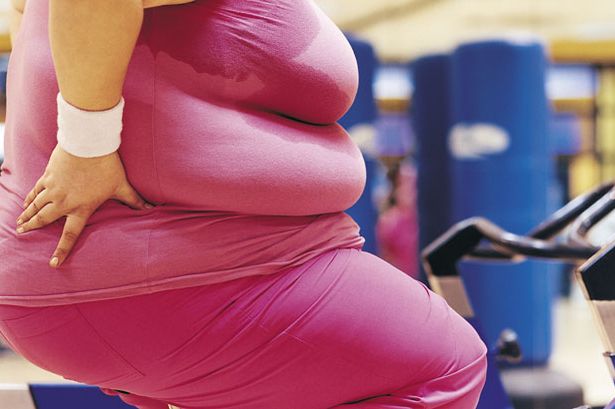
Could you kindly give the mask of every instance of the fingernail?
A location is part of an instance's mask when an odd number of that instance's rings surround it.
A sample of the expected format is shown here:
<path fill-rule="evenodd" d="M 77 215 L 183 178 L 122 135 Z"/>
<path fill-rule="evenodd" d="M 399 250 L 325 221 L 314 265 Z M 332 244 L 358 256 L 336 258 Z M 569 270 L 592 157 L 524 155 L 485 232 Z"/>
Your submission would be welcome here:
<path fill-rule="evenodd" d="M 146 208 L 152 208 L 155 206 L 151 205 L 153 204 L 147 203 L 145 205 Z"/>
<path fill-rule="evenodd" d="M 51 260 L 50 263 L 51 266 L 53 267 L 57 267 L 58 263 L 58 258 L 54 256 Z"/>
<path fill-rule="evenodd" d="M 21 225 L 23 222 L 23 220 L 22 219 L 18 219 L 17 221 L 17 225 Z"/>
<path fill-rule="evenodd" d="M 16 229 L 17 233 L 22 233 L 24 232 L 24 228 L 23 227 L 19 227 Z"/>

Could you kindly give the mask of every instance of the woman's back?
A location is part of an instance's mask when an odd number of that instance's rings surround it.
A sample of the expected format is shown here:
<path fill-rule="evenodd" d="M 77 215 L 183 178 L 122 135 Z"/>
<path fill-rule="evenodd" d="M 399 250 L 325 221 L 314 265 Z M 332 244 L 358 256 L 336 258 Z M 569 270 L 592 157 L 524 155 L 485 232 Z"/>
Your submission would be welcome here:
<path fill-rule="evenodd" d="M 126 102 L 120 152 L 130 182 L 148 201 L 159 204 L 154 209 L 137 211 L 115 201 L 106 201 L 90 219 L 71 255 L 57 272 L 46 264 L 61 232 L 62 221 L 17 237 L 14 226 L 24 196 L 43 171 L 55 142 L 57 111 L 54 102 L 58 90 L 47 34 L 48 1 L 29 1 L 9 63 L 5 156 L 0 184 L 0 302 L 28 305 L 43 305 L 104 298 L 217 282 L 252 274 L 269 274 L 301 263 L 332 248 L 361 247 L 363 241 L 354 222 L 341 212 L 353 204 L 363 189 L 365 171 L 360 153 L 340 126 L 334 123 L 349 107 L 356 91 L 356 62 L 342 33 L 309 1 L 198 0 L 188 4 L 145 9 L 143 24 L 128 70 L 123 93 Z"/>

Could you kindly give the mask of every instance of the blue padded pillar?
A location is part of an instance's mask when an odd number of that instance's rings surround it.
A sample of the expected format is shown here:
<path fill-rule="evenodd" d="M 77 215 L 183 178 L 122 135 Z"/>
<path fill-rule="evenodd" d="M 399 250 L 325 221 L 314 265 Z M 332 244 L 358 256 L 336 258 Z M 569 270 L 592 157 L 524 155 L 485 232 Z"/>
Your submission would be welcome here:
<path fill-rule="evenodd" d="M 512 232 L 524 234 L 546 217 L 549 209 L 549 186 L 553 173 L 548 134 L 548 106 L 545 89 L 546 58 L 542 46 L 536 42 L 514 42 L 502 40 L 466 43 L 456 48 L 452 58 L 452 126 L 447 144 L 452 158 L 450 171 L 452 187 L 452 216 L 454 222 L 473 216 L 483 216 Z M 524 355 L 524 362 L 528 364 L 546 363 L 551 351 L 552 299 L 554 282 L 550 276 L 549 267 L 539 261 L 516 265 L 464 263 L 462 273 L 477 315 L 480 319 L 488 344 L 494 344 L 503 328 L 511 327 L 517 332 Z"/>
<path fill-rule="evenodd" d="M 412 65 L 412 71 L 414 86 L 411 109 L 411 117 L 417 143 L 418 189 L 419 246 L 421 250 L 446 231 L 451 225 L 451 209 L 450 176 L 449 172 L 450 160 L 447 144 L 447 138 L 451 123 L 450 116 L 450 82 L 451 56 L 442 54 L 425 56 L 416 60 Z"/>

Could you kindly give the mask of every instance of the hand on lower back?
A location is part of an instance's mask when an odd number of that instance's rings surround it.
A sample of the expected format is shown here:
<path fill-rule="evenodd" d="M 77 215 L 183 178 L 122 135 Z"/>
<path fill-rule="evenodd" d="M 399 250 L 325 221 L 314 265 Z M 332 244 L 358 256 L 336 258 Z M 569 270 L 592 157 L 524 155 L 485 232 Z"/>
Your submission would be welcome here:
<path fill-rule="evenodd" d="M 100 205 L 109 199 L 118 200 L 135 209 L 144 209 L 148 205 L 128 182 L 123 165 L 117 151 L 104 156 L 89 158 L 78 157 L 68 153 L 56 145 L 44 172 L 24 201 L 24 210 L 17 218 L 18 227 L 23 228 L 23 232 L 43 227 L 65 216 L 66 220 L 59 242 L 50 260 L 50 266 L 55 267 L 60 266 L 69 254 L 90 217 Z M 53 261 L 56 256 L 58 261 L 55 266 Z"/>

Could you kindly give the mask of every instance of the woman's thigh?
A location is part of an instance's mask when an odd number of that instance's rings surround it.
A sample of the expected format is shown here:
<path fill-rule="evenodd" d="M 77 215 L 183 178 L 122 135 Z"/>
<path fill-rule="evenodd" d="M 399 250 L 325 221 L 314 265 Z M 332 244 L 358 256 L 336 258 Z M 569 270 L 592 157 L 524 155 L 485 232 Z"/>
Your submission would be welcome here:
<path fill-rule="evenodd" d="M 10 347 L 37 366 L 62 376 L 67 379 L 89 384 L 112 388 L 129 385 L 145 376 L 139 370 L 132 366 L 128 360 L 120 354 L 104 339 L 100 337 L 95 328 L 83 316 L 75 305 L 31 308 L 0 305 L 0 331 Z"/>
<path fill-rule="evenodd" d="M 356 406 L 379 408 L 377 399 L 395 399 L 399 407 L 408 407 L 431 398 L 420 393 L 438 394 L 440 389 L 452 388 L 448 379 L 480 384 L 484 370 L 476 362 L 484 352 L 484 347 L 472 329 L 437 296 L 413 279 L 371 254 L 348 249 L 329 252 L 297 268 L 269 276 L 256 276 L 213 285 L 169 291 L 121 299 L 79 304 L 68 315 L 71 320 L 85 320 L 92 333 L 79 328 L 72 348 L 82 359 L 82 378 L 77 367 L 72 368 L 72 378 L 82 382 L 95 379 L 88 366 L 100 351 L 90 345 L 102 343 L 116 365 L 124 363 L 125 382 L 111 376 L 116 367 L 103 374 L 114 381 L 101 385 L 176 404 L 182 408 L 227 408 L 258 409 L 263 408 L 324 409 L 356 401 L 373 402 L 372 406 Z M 38 345 L 36 362 L 53 370 L 44 358 L 45 346 Z M 66 350 L 60 354 L 56 361 L 68 360 Z M 82 337 L 88 338 L 85 349 L 80 351 Z M 449 392 L 446 399 L 453 401 L 458 398 Z M 49 323 L 58 320 L 49 312 Z"/>

